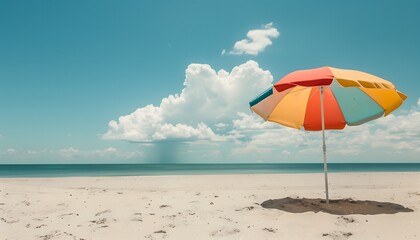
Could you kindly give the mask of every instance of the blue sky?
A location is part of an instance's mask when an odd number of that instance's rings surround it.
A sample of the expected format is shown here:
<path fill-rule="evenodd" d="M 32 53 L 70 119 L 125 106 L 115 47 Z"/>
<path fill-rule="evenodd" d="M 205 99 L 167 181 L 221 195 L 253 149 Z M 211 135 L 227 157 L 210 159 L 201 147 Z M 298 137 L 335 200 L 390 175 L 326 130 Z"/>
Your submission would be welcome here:
<path fill-rule="evenodd" d="M 256 91 L 293 70 L 326 66 L 362 70 L 389 80 L 410 97 L 391 117 L 341 132 L 327 132 L 332 162 L 368 161 L 372 162 L 404 160 L 410 162 L 418 162 L 419 136 L 419 95 L 420 31 L 418 27 L 420 4 L 416 1 L 98 1 L 87 1 L 0 1 L 0 110 L 0 163 L 9 163 L 188 162 L 316 162 L 321 159 L 318 137 L 319 133 L 308 133 L 271 125 L 264 125 L 245 108 Z M 232 54 L 236 42 L 247 38 L 247 32 L 259 29 L 274 29 L 280 34 L 269 39 L 272 43 L 262 47 L 257 54 Z M 221 100 L 218 91 L 214 93 L 215 102 L 209 103 L 193 93 L 210 93 L 201 88 L 218 87 L 220 83 L 231 97 Z M 232 89 L 220 79 L 226 78 L 241 87 Z M 113 120 L 120 130 L 115 131 L 108 125 Z M 249 78 L 241 71 L 253 73 L 258 79 Z M 354 140 L 354 148 L 344 145 Z M 125 115 L 128 123 L 117 120 Z M 259 86 L 248 91 L 254 83 Z M 155 108 L 144 108 L 152 103 Z M 387 149 L 391 153 L 385 154 L 382 149 Z M 161 104 L 163 99 L 170 103 Z M 196 106 L 207 103 L 203 108 Z"/>

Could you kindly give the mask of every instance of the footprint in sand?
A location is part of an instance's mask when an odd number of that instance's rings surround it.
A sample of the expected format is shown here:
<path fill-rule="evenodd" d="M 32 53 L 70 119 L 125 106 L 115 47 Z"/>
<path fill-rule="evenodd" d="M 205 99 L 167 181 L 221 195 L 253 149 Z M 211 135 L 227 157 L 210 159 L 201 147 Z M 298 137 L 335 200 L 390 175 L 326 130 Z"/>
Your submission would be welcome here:
<path fill-rule="evenodd" d="M 142 216 L 142 214 L 138 212 L 133 214 L 137 217 L 132 218 L 131 221 L 136 221 L 143 222 L 143 219 L 139 217 L 136 216 Z"/>
<path fill-rule="evenodd" d="M 169 224 L 166 226 L 165 227 L 171 228 L 175 228 L 175 225 L 173 224 Z"/>
<path fill-rule="evenodd" d="M 252 194 L 248 196 L 244 196 L 244 198 L 250 198 L 257 199 L 257 196 L 254 194 Z"/>
<path fill-rule="evenodd" d="M 100 219 L 89 221 L 91 222 L 98 225 L 104 224 L 108 222 L 106 218 L 100 218 Z"/>
<path fill-rule="evenodd" d="M 62 236 L 63 235 L 69 236 L 70 237 L 74 239 L 78 239 L 81 240 L 84 238 L 78 238 L 73 234 L 66 232 L 62 232 L 58 230 L 55 230 L 45 235 L 37 236 L 43 240 L 47 240 Z"/>
<path fill-rule="evenodd" d="M 89 221 L 92 223 L 96 225 L 97 225 L 98 228 L 108 228 L 109 226 L 107 225 L 108 221 L 106 218 L 100 218 L 100 219 Z M 91 225 L 90 225 L 88 226 L 93 226 Z"/>
<path fill-rule="evenodd" d="M 334 240 L 343 240 L 347 239 L 352 236 L 354 235 L 350 232 L 334 231 L 336 232 L 329 233 L 325 233 L 321 235 L 324 237 L 328 237 Z"/>
<path fill-rule="evenodd" d="M 248 206 L 250 207 L 244 207 L 239 209 L 235 209 L 235 211 L 241 211 L 245 210 L 250 211 L 254 209 L 254 207 L 252 206 Z"/>
<path fill-rule="evenodd" d="M 37 226 L 34 228 L 38 229 L 42 227 L 48 226 L 44 224 L 42 224 Z"/>
<path fill-rule="evenodd" d="M 178 216 L 175 214 L 171 215 L 166 215 L 161 217 L 164 218 L 168 218 L 172 220 L 176 218 Z"/>
<path fill-rule="evenodd" d="M 77 239 L 77 237 L 73 234 L 67 232 L 63 232 L 64 234 L 73 238 L 73 239 Z"/>
<path fill-rule="evenodd" d="M 43 240 L 48 240 L 53 238 L 58 237 L 62 235 L 60 231 L 58 230 L 54 231 L 53 231 L 48 234 L 39 236 L 37 236 Z"/>
<path fill-rule="evenodd" d="M 351 223 L 355 223 L 356 221 L 355 219 L 351 217 L 340 216 L 336 218 L 339 220 L 334 224 L 341 226 L 346 226 L 346 225 Z"/>
<path fill-rule="evenodd" d="M 143 222 L 143 219 L 139 218 L 132 218 L 131 221 Z"/>
<path fill-rule="evenodd" d="M 231 221 L 233 220 L 227 217 L 219 217 L 219 219 L 221 219 L 225 220 L 229 222 L 233 222 Z"/>
<path fill-rule="evenodd" d="M 147 239 L 154 240 L 155 239 L 152 235 L 148 234 L 150 235 L 145 235 L 144 238 Z"/>
<path fill-rule="evenodd" d="M 108 209 L 109 210 L 106 210 L 96 213 L 95 216 L 98 216 L 108 213 L 112 212 Z"/>
<path fill-rule="evenodd" d="M 166 232 L 167 234 L 167 232 L 163 230 L 159 230 L 152 233 L 155 235 L 161 235 L 157 238 L 161 239 L 163 239 L 167 238 Z M 144 238 L 152 240 L 156 239 L 153 235 L 149 234 L 150 235 L 145 235 Z"/>
<path fill-rule="evenodd" d="M 264 228 L 261 230 L 267 231 L 273 233 L 277 233 L 275 232 L 279 229 L 268 228 Z"/>
<path fill-rule="evenodd" d="M 235 234 L 240 232 L 240 229 L 228 229 L 222 228 L 222 229 L 214 231 L 210 233 L 210 236 L 215 237 L 221 237 Z"/>
<path fill-rule="evenodd" d="M 1 218 L 0 220 L 3 222 L 10 224 L 16 223 L 20 221 L 18 220 L 6 220 L 5 218 Z"/>
<path fill-rule="evenodd" d="M 65 213 L 67 214 L 62 214 L 58 216 L 62 219 L 63 219 L 63 217 L 75 215 L 75 213 Z"/>

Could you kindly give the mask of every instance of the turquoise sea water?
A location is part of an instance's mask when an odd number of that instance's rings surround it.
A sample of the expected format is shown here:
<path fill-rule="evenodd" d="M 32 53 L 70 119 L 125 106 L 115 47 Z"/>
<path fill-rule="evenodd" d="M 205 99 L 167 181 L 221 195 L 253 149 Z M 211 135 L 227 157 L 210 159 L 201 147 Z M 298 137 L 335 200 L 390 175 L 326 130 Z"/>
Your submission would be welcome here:
<path fill-rule="evenodd" d="M 210 174 L 251 174 L 274 173 L 316 173 L 323 172 L 323 164 L 314 163 L 308 164 L 297 163 L 295 164 L 283 163 L 281 164 L 48 164 L 26 165 L 0 165 L 0 178 L 19 177 L 60 177 L 83 176 L 141 176 L 164 175 L 187 175 Z M 330 163 L 328 166 L 328 172 L 420 172 L 420 163 Z"/>

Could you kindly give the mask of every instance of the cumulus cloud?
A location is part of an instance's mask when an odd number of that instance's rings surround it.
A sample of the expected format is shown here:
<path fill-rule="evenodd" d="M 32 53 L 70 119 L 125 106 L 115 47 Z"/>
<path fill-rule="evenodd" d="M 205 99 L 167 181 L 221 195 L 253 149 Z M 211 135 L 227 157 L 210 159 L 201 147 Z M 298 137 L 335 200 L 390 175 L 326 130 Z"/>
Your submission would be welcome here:
<path fill-rule="evenodd" d="M 412 108 L 407 114 L 401 115 L 391 115 L 387 118 L 379 119 L 376 124 L 378 128 L 369 135 L 368 137 L 373 140 L 371 145 L 378 148 L 387 149 L 392 149 L 396 151 L 412 151 L 420 153 L 420 97 L 417 108 Z"/>
<path fill-rule="evenodd" d="M 261 29 L 256 29 L 250 30 L 247 34 L 247 38 L 236 42 L 233 47 L 229 54 L 238 55 L 248 54 L 249 55 L 257 55 L 264 50 L 268 46 L 272 45 L 272 39 L 277 38 L 280 34 L 278 30 L 274 28 L 272 23 L 264 25 Z M 225 49 L 222 50 L 222 56 L 226 53 Z"/>
<path fill-rule="evenodd" d="M 196 128 L 183 124 L 178 123 L 176 125 L 164 123 L 164 124 L 158 126 L 155 133 L 152 135 L 152 139 L 158 140 L 175 139 L 181 139 L 179 140 L 186 139 L 210 139 L 215 141 L 217 140 L 221 140 L 224 138 L 221 136 L 219 136 L 214 133 L 213 130 L 203 123 L 199 123 Z"/>
<path fill-rule="evenodd" d="M 237 113 L 249 111 L 248 102 L 264 90 L 271 86 L 273 78 L 269 71 L 261 69 L 256 61 L 249 61 L 239 66 L 234 67 L 230 73 L 224 70 L 216 71 L 206 64 L 190 64 L 187 69 L 184 87 L 180 93 L 163 98 L 159 106 L 148 105 L 137 109 L 132 113 L 121 117 L 116 121 L 110 121 L 108 131 L 102 136 L 106 139 L 114 139 L 138 142 L 152 142 L 168 140 L 206 140 L 221 141 L 227 138 L 224 134 L 214 132 L 230 125 L 238 117 Z"/>
<path fill-rule="evenodd" d="M 266 122 L 262 121 L 260 117 L 255 114 L 247 114 L 242 112 L 238 112 L 240 113 L 237 113 L 238 117 L 238 119 L 233 120 L 233 125 L 234 129 L 249 130 L 262 129 L 273 128 L 274 124 L 270 122 Z"/>

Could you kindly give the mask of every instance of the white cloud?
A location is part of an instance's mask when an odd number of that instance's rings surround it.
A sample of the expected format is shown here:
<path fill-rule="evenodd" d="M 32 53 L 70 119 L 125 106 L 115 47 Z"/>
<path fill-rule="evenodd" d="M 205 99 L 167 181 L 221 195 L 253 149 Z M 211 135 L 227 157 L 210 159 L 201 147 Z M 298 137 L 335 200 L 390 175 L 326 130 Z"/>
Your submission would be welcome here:
<path fill-rule="evenodd" d="M 33 155 L 44 154 L 48 152 L 47 150 L 28 150 L 25 152 L 29 155 Z"/>
<path fill-rule="evenodd" d="M 239 118 L 234 120 L 233 121 L 233 127 L 236 129 L 242 129 L 244 130 L 249 129 L 253 130 L 258 129 L 263 129 L 272 128 L 274 127 L 274 123 L 270 122 L 266 122 L 262 121 L 260 117 L 255 114 L 248 114 L 241 112 L 237 113 L 237 114 Z"/>
<path fill-rule="evenodd" d="M 199 123 L 196 128 L 183 124 L 179 123 L 175 125 L 165 123 L 157 127 L 156 132 L 152 135 L 152 139 L 158 140 L 175 139 L 203 139 L 222 140 L 223 137 L 216 135 L 208 126 L 203 123 Z"/>
<path fill-rule="evenodd" d="M 109 128 L 102 138 L 141 142 L 153 142 L 171 139 L 182 140 L 192 140 L 197 139 L 222 141 L 226 136 L 216 134 L 211 127 L 216 126 L 226 126 L 237 118 L 237 113 L 249 111 L 248 102 L 271 85 L 273 78 L 269 71 L 263 71 L 255 61 L 249 61 L 239 66 L 234 67 L 230 73 L 224 70 L 216 71 L 206 64 L 191 64 L 187 67 L 184 88 L 180 93 L 163 98 L 159 106 L 148 105 L 140 108 L 128 115 L 122 116 L 117 121 L 113 120 L 109 122 Z"/>
<path fill-rule="evenodd" d="M 270 153 L 274 150 L 279 150 L 277 149 L 285 150 L 289 152 L 291 147 L 295 148 L 299 145 L 309 145 L 310 138 L 308 137 L 308 133 L 294 129 L 283 127 L 278 125 L 273 128 L 269 128 L 267 127 L 261 128 L 261 125 L 253 124 L 253 128 L 244 129 L 240 130 L 233 130 L 232 133 L 236 133 L 235 138 L 237 141 L 237 147 L 233 151 L 234 154 L 247 154 L 252 152 L 257 153 Z M 264 123 L 262 119 L 260 124 Z"/>
<path fill-rule="evenodd" d="M 72 147 L 67 148 L 58 150 L 58 153 L 60 156 L 68 158 L 77 156 L 78 155 L 80 151 L 79 150 Z"/>
<path fill-rule="evenodd" d="M 228 54 L 241 55 L 246 54 L 253 55 L 257 55 L 261 52 L 268 46 L 272 44 L 271 39 L 277 38 L 280 34 L 278 30 L 274 28 L 272 23 L 264 25 L 262 29 L 258 29 L 250 30 L 247 34 L 247 39 L 243 39 L 235 43 L 233 49 Z M 226 52 L 224 49 L 222 53 L 223 56 Z"/>
<path fill-rule="evenodd" d="M 17 151 L 13 148 L 9 148 L 5 151 L 9 154 L 15 154 Z"/>
<path fill-rule="evenodd" d="M 1 150 L 0 148 L 0 154 L 5 154 L 10 155 L 18 153 L 18 151 L 16 149 L 12 148 L 7 148 L 9 149 Z"/>
<path fill-rule="evenodd" d="M 220 129 L 225 128 L 229 125 L 228 124 L 222 123 L 218 123 L 214 125 L 216 126 L 215 127 L 219 128 Z"/>
<path fill-rule="evenodd" d="M 65 148 L 55 151 L 53 150 L 49 153 L 54 155 L 57 154 L 62 157 L 65 158 L 79 158 L 83 159 L 88 158 L 105 158 L 128 159 L 132 158 L 143 157 L 144 153 L 140 151 L 121 151 L 115 148 L 111 147 L 105 148 L 105 149 L 83 150 L 78 149 L 72 147 L 66 148 Z"/>
<path fill-rule="evenodd" d="M 378 128 L 369 135 L 369 139 L 372 140 L 372 146 L 375 147 L 384 149 L 389 150 L 391 149 L 397 151 L 412 151 L 420 153 L 420 111 L 419 107 L 420 97 L 416 108 L 412 108 L 407 114 L 397 116 L 391 115 L 385 118 L 379 119 L 376 124 Z"/>

